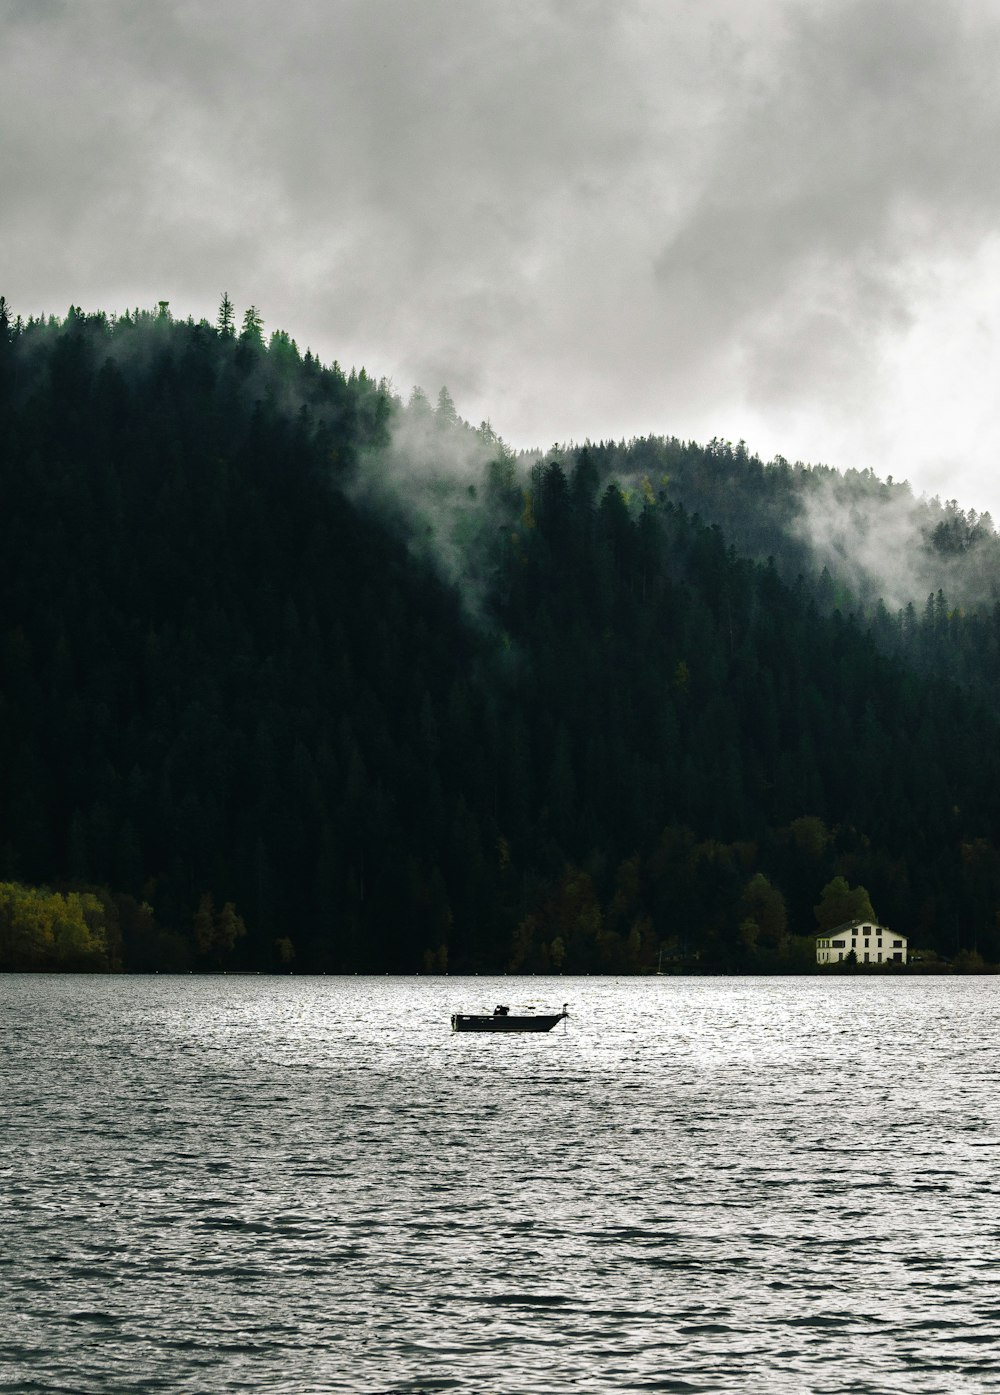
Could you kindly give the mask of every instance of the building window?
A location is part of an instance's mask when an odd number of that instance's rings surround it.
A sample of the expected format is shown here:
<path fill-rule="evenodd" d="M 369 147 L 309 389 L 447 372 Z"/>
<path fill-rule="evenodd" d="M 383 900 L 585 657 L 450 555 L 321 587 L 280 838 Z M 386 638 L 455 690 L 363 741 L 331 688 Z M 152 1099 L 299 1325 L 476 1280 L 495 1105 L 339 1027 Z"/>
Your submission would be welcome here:
<path fill-rule="evenodd" d="M 892 943 L 894 949 L 897 948 L 902 948 L 903 944 L 902 940 L 894 939 Z"/>

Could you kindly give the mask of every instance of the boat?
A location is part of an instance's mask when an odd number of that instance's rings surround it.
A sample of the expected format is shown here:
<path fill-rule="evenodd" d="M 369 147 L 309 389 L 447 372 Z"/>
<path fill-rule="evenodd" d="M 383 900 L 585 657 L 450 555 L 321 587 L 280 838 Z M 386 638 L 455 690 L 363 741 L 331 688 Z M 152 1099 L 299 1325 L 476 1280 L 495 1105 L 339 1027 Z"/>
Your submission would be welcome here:
<path fill-rule="evenodd" d="M 511 1014 L 508 1006 L 500 1004 L 489 1014 L 453 1013 L 451 1019 L 452 1031 L 457 1032 L 548 1032 L 559 1022 L 569 1017 L 568 1004 L 564 1004 L 560 1012 L 547 1014 L 534 1013 L 522 1014 Z"/>

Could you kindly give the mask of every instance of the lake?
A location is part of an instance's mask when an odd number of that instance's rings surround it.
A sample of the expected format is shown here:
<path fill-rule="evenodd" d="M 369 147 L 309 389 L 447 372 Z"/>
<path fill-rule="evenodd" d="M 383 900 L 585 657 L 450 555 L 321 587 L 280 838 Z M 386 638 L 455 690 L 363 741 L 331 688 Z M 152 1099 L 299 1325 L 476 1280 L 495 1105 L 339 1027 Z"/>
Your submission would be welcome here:
<path fill-rule="evenodd" d="M 975 1392 L 999 1388 L 1000 1268 L 998 1026 L 1000 979 L 534 978 L 0 977 L 0 1392 L 380 1393 L 744 1392 Z M 559 1005 L 568 999 L 572 1018 L 545 1036 L 451 1035 L 451 1011 Z"/>

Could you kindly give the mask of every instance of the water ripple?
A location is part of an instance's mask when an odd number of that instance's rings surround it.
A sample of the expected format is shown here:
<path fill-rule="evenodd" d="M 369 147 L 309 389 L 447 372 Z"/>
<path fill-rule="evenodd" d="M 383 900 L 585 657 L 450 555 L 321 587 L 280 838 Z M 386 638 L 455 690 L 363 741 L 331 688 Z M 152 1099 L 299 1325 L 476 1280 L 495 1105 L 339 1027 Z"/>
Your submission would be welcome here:
<path fill-rule="evenodd" d="M 450 1389 L 485 1395 L 547 1395 L 564 1385 L 582 1391 L 765 1392 L 776 1395 L 949 1395 L 1000 1388 L 992 1347 L 1000 1313 L 994 1151 L 1000 1143 L 1000 1107 L 993 1041 L 1000 988 L 996 980 L 530 980 L 535 1003 L 572 1002 L 571 1024 L 538 1039 L 451 1036 L 450 1011 L 512 998 L 523 985 L 501 980 L 112 979 L 0 977 L 0 1313 L 0 1392 L 130 1395 L 142 1392 L 411 1395 Z"/>

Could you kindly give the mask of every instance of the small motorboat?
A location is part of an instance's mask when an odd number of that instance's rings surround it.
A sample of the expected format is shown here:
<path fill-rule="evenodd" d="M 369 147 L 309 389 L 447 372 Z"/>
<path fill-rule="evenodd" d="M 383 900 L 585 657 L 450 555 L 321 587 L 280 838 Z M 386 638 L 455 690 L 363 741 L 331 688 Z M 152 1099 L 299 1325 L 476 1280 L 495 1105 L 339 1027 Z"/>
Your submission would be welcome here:
<path fill-rule="evenodd" d="M 456 1032 L 546 1032 L 552 1029 L 558 1022 L 568 1018 L 568 1004 L 564 1004 L 560 1012 L 552 1014 L 511 1014 L 508 1006 L 499 1003 L 491 1014 L 473 1014 L 453 1013 L 451 1019 L 452 1030 Z"/>

